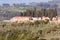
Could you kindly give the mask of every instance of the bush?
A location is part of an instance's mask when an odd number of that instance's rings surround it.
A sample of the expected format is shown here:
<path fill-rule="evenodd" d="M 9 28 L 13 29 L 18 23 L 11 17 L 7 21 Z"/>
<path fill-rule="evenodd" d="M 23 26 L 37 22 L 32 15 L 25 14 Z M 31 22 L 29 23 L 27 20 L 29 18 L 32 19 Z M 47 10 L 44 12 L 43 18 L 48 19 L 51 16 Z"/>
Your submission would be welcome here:
<path fill-rule="evenodd" d="M 51 30 L 48 30 L 47 33 L 51 33 Z"/>
<path fill-rule="evenodd" d="M 45 20 L 38 20 L 33 23 L 37 24 L 48 24 L 49 22 L 49 20 L 47 19 Z"/>
<path fill-rule="evenodd" d="M 38 39 L 41 40 L 48 40 L 46 39 L 40 38 L 42 39 Z"/>
<path fill-rule="evenodd" d="M 42 34 L 42 30 L 38 30 L 39 33 Z"/>
<path fill-rule="evenodd" d="M 24 22 L 20 23 L 17 23 L 17 26 L 23 26 L 24 24 Z"/>
<path fill-rule="evenodd" d="M 41 22 L 37 20 L 38 21 L 33 22 L 36 24 L 40 24 Z"/>
<path fill-rule="evenodd" d="M 45 24 L 48 24 L 49 22 L 49 20 L 47 19 L 45 19 Z"/>
<path fill-rule="evenodd" d="M 42 20 L 38 20 L 33 23 L 38 24 L 44 23 L 44 21 Z"/>
<path fill-rule="evenodd" d="M 34 22 L 30 22 L 29 25 L 34 25 Z"/>

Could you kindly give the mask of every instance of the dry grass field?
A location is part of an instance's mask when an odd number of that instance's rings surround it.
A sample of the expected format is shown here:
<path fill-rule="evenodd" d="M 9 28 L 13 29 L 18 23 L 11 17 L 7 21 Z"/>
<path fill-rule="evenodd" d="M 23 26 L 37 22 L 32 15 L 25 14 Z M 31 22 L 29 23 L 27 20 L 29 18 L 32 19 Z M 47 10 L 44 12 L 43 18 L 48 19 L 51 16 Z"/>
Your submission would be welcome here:
<path fill-rule="evenodd" d="M 0 40 L 60 40 L 60 24 L 50 23 L 48 22 L 50 21 L 37 21 L 33 23 L 32 22 L 30 23 L 31 22 L 23 23 L 0 23 Z"/>

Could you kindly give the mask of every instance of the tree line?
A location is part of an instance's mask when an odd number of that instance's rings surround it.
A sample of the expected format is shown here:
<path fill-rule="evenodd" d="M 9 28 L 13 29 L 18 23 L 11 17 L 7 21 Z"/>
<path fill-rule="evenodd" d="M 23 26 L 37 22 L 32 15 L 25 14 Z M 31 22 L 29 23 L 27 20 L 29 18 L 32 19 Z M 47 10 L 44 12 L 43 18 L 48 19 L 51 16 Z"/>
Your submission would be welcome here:
<path fill-rule="evenodd" d="M 43 8 L 39 10 L 38 11 L 35 7 L 34 9 L 27 9 L 26 12 L 21 13 L 21 16 L 26 16 L 37 17 L 41 17 L 42 20 L 43 15 L 45 17 L 49 17 L 51 21 L 53 17 L 57 17 L 57 10 L 55 9 L 43 9 Z"/>

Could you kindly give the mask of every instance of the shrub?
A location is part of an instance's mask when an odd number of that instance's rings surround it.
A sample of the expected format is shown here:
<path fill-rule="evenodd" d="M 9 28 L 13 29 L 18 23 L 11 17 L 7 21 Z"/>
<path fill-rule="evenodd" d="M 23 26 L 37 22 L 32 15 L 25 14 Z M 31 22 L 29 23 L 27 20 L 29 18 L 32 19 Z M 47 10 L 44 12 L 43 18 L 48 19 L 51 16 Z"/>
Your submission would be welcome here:
<path fill-rule="evenodd" d="M 23 26 L 24 24 L 24 22 L 20 23 L 17 23 L 17 26 Z"/>
<path fill-rule="evenodd" d="M 46 40 L 48 39 L 40 38 L 42 39 L 38 39 L 41 40 Z"/>
<path fill-rule="evenodd" d="M 48 30 L 47 33 L 51 33 L 51 30 Z"/>
<path fill-rule="evenodd" d="M 42 23 L 40 22 L 42 21 L 38 21 L 38 20 L 33 23 L 38 24 Z"/>
<path fill-rule="evenodd" d="M 37 24 L 42 24 L 46 21 L 42 20 L 38 20 L 33 23 Z"/>
<path fill-rule="evenodd" d="M 34 22 L 30 22 L 29 25 L 34 25 Z"/>
<path fill-rule="evenodd" d="M 49 22 L 49 20 L 47 19 L 45 20 L 38 20 L 33 23 L 37 24 L 48 24 Z"/>
<path fill-rule="evenodd" d="M 42 34 L 42 30 L 38 30 L 39 33 Z"/>
<path fill-rule="evenodd" d="M 49 22 L 49 20 L 47 19 L 45 19 L 45 24 L 48 24 Z"/>

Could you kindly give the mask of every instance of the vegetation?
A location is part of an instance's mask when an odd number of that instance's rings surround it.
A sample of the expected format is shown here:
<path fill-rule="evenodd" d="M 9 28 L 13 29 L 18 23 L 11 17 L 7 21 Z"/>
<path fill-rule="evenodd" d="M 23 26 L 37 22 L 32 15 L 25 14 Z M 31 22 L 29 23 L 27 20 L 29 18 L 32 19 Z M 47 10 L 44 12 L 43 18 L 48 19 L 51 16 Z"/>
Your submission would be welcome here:
<path fill-rule="evenodd" d="M 52 18 L 57 16 L 57 10 L 55 9 L 43 9 L 45 8 L 38 9 L 34 7 L 32 9 L 28 9 L 17 7 L 0 7 L 0 14 L 1 18 L 0 16 L 0 21 L 10 19 L 15 16 L 26 16 L 37 17 L 41 17 L 41 20 L 43 16 L 48 17 L 52 20 Z"/>
<path fill-rule="evenodd" d="M 38 20 L 34 22 L 26 22 L 25 24 L 23 21 L 22 23 L 18 23 L 16 22 L 16 23 L 0 23 L 0 40 L 49 40 L 50 39 L 50 40 L 59 40 L 59 38 L 56 38 L 56 34 L 59 34 L 60 32 L 59 32 L 60 31 L 60 24 L 53 24 L 53 23 L 49 23 L 49 20 L 48 19 L 45 19 L 45 20 Z M 7 16 L 9 17 L 7 14 L 9 13 L 9 16 L 10 14 L 14 13 L 15 15 L 10 16 L 10 18 L 17 15 L 17 16 L 31 16 L 31 17 L 36 17 L 38 18 L 41 17 L 41 19 L 42 19 L 43 15 L 44 17 L 49 17 L 51 21 L 53 17 L 56 17 L 57 16 L 57 12 L 56 9 L 40 9 L 40 10 L 37 10 L 35 7 L 34 9 L 28 9 L 24 11 L 24 12 L 22 11 L 21 13 L 20 10 L 17 9 L 15 9 L 15 11 L 13 11 L 10 8 L 9 11 L 5 11 L 5 9 L 4 9 L 5 13 L 7 13 L 6 15 L 3 12 L 4 18 L 6 16 L 7 17 Z M 15 13 L 18 13 L 18 14 L 15 14 Z M 51 38 L 52 35 L 52 38 Z M 53 38 L 53 37 L 55 37 Z M 12 12 L 11 11 L 12 11 Z M 59 35 L 60 36 L 60 35 Z"/>
<path fill-rule="evenodd" d="M 58 39 L 56 34 L 58 34 L 60 36 L 59 32 L 60 34 L 59 29 L 60 31 L 60 24 L 53 24 L 48 22 L 48 20 L 45 21 L 41 20 L 39 21 L 32 22 L 30 23 L 31 22 L 23 23 L 1 23 L 3 24 L 0 23 L 1 24 L 0 27 L 0 40 L 50 40 L 48 39 L 53 40 L 54 39 L 55 40 L 60 40 L 59 37 Z M 3 26 L 4 24 L 4 28 Z M 53 38 L 53 37 L 54 37 L 55 38 Z"/>
<path fill-rule="evenodd" d="M 41 17 L 42 20 L 43 15 L 45 17 L 49 17 L 51 21 L 53 18 L 54 17 L 58 16 L 57 15 L 57 10 L 55 9 L 43 9 L 43 8 L 39 10 L 38 11 L 35 7 L 34 10 L 30 9 L 32 10 L 27 9 L 29 10 L 26 10 L 26 12 L 24 12 L 23 16 L 27 16 L 36 17 Z"/>

